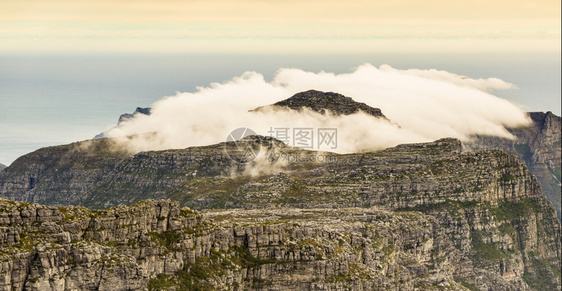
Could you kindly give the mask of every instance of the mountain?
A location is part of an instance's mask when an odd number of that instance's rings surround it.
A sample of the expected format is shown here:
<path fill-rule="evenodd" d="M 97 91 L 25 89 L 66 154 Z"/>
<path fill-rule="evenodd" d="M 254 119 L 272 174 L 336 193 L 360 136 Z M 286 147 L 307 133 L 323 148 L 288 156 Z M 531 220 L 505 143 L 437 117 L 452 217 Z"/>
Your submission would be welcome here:
<path fill-rule="evenodd" d="M 125 113 L 120 115 L 117 125 L 130 119 L 138 115 L 150 115 L 151 113 L 151 108 L 149 107 L 145 108 L 137 107 L 133 113 Z M 97 139 L 106 137 L 104 133 L 100 133 L 93 138 Z"/>
<path fill-rule="evenodd" d="M 133 113 L 125 113 L 119 116 L 118 123 L 120 123 L 132 118 L 139 114 L 142 115 L 150 115 L 151 113 L 151 108 L 149 107 L 145 108 L 137 107 Z"/>
<path fill-rule="evenodd" d="M 372 107 L 364 103 L 355 102 L 352 98 L 336 93 L 330 92 L 325 92 L 313 90 L 298 93 L 289 98 L 268 106 L 258 107 L 252 111 L 259 111 L 268 108 L 288 108 L 294 110 L 301 110 L 304 108 L 323 114 L 329 112 L 335 115 L 350 115 L 361 111 L 369 115 L 379 118 L 387 119 L 381 111 L 380 109 Z"/>
<path fill-rule="evenodd" d="M 116 289 L 185 290 L 398 290 L 561 290 L 561 227 L 553 205 L 545 197 L 550 182 L 560 180 L 560 118 L 550 113 L 531 113 L 532 127 L 508 129 L 517 140 L 478 136 L 470 143 L 448 138 L 427 143 L 405 144 L 377 152 L 346 154 L 311 151 L 291 147 L 271 137 L 249 136 L 240 141 L 174 150 L 144 152 L 132 154 L 112 139 L 104 138 L 41 149 L 21 157 L 0 173 L 0 198 L 0 218 L 0 290 Z M 311 90 L 257 110 L 284 108 L 297 111 L 306 108 L 323 114 L 344 115 L 362 111 L 378 118 L 385 118 L 381 111 L 342 95 Z M 238 159 L 237 155 L 246 155 L 246 148 L 259 153 L 255 159 Z M 139 109 L 135 114 L 150 114 Z"/>
<path fill-rule="evenodd" d="M 543 194 L 554 204 L 559 219 L 562 219 L 562 208 L 561 146 L 561 118 L 550 112 L 532 112 L 528 113 L 532 122 L 529 127 L 507 129 L 516 139 L 511 139 L 489 136 L 475 135 L 472 140 L 463 143 L 465 150 L 484 150 L 499 149 L 515 155 L 526 164 L 532 174 L 536 176 L 540 182 Z M 362 111 L 375 117 L 387 119 L 380 109 L 371 107 L 363 103 L 355 102 L 352 98 L 336 93 L 310 90 L 304 92 L 300 92 L 289 98 L 268 106 L 258 107 L 252 111 L 258 111 L 270 108 L 288 108 L 294 110 L 301 110 L 305 108 L 324 114 L 328 111 L 335 115 L 347 115 Z M 122 114 L 118 122 L 122 122 L 138 114 L 150 115 L 150 108 L 142 108 L 138 107 L 133 114 Z M 101 139 L 103 133 L 95 137 Z"/>
<path fill-rule="evenodd" d="M 515 155 L 526 164 L 529 169 L 538 179 L 540 183 L 544 194 L 554 204 L 560 220 L 562 198 L 561 175 L 561 143 L 562 139 L 561 132 L 562 126 L 561 117 L 555 115 L 551 112 L 532 112 L 528 113 L 532 123 L 529 127 L 521 128 L 508 128 L 508 131 L 516 137 L 514 140 L 503 138 L 487 136 L 477 136 L 470 142 L 465 143 L 465 147 L 470 150 L 495 149 L 500 149 Z"/>
<path fill-rule="evenodd" d="M 263 157 L 243 164 L 235 162 L 227 154 L 238 145 L 233 142 L 176 150 L 127 154 L 108 138 L 42 149 L 20 158 L 0 174 L 0 196 L 25 203 L 5 201 L 11 210 L 0 211 L 0 218 L 11 223 L 2 236 L 16 246 L 6 258 L 11 266 L 30 266 L 34 273 L 26 274 L 11 269 L 4 272 L 21 276 L 13 282 L 32 284 L 65 278 L 82 287 L 88 284 L 150 284 L 161 287 L 167 284 L 211 284 L 209 288 L 244 289 L 334 289 L 338 286 L 352 286 L 356 290 L 439 286 L 458 290 L 458 285 L 485 290 L 560 290 L 560 223 L 551 204 L 542 194 L 538 181 L 515 156 L 496 150 L 462 152 L 461 142 L 455 139 L 444 139 L 429 143 L 402 145 L 378 152 L 341 155 L 303 150 L 287 146 L 271 137 L 249 136 L 244 142 L 262 150 Z M 204 210 L 192 217 L 204 217 L 187 222 L 176 216 L 183 211 L 175 206 L 172 218 L 159 202 L 137 202 L 149 198 L 169 198 L 184 206 Z M 39 206 L 28 202 L 39 202 L 52 205 L 83 205 L 96 208 L 139 203 L 135 206 L 93 211 L 80 207 L 55 207 Z M 62 248 L 47 244 L 37 247 L 34 242 L 65 240 Z M 158 204 L 151 210 L 138 209 L 147 203 Z"/>
<path fill-rule="evenodd" d="M 0 171 L 1 171 L 7 167 L 6 165 L 0 163 Z"/>
<path fill-rule="evenodd" d="M 382 113 L 380 109 L 371 107 L 363 103 L 355 102 L 352 98 L 336 93 L 311 90 L 298 93 L 289 98 L 271 105 L 256 108 L 249 111 L 258 111 L 265 110 L 269 108 L 275 109 L 282 108 L 287 108 L 299 111 L 305 108 L 323 114 L 330 112 L 335 115 L 350 115 L 361 111 L 377 118 L 387 119 Z M 151 115 L 151 107 L 144 108 L 138 107 L 133 113 L 125 113 L 120 116 L 117 125 L 130 119 L 138 115 Z M 105 138 L 104 132 L 94 136 L 94 139 Z"/>

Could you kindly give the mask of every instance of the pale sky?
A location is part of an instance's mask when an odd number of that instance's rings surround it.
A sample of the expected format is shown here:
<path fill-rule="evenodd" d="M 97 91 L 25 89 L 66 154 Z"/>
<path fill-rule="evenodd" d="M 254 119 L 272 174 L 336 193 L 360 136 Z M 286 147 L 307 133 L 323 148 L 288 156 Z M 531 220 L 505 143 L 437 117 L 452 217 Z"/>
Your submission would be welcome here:
<path fill-rule="evenodd" d="M 141 1 L 137 0 L 105 1 L 72 0 L 0 0 L 0 52 L 141 52 L 234 53 L 312 53 L 325 54 L 342 53 L 403 52 L 453 53 L 482 52 L 486 53 L 559 52 L 561 35 L 560 0 L 523 1 L 519 0 L 475 1 L 442 0 L 416 1 L 407 0 L 387 1 L 352 0 L 348 1 L 294 0 L 275 1 L 269 0 L 186 0 Z"/>

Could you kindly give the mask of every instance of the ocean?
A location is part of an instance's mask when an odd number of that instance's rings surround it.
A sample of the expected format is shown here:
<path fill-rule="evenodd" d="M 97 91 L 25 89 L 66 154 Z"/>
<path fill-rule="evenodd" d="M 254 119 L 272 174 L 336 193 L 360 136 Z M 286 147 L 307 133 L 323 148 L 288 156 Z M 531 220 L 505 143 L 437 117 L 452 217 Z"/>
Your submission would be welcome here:
<path fill-rule="evenodd" d="M 535 55 L 527 54 L 509 55 L 491 54 L 439 55 L 422 54 L 416 55 L 383 54 L 365 55 L 170 55 L 25 55 L 0 55 L 0 163 L 8 165 L 20 156 L 45 146 L 58 145 L 88 139 L 116 124 L 119 114 L 133 111 L 137 107 L 146 107 L 165 96 L 171 96 L 178 92 L 193 92 L 199 86 L 207 86 L 213 82 L 225 82 L 247 71 L 255 71 L 264 75 L 267 80 L 271 80 L 279 68 L 297 68 L 314 72 L 324 71 L 338 73 L 347 73 L 365 62 L 377 66 L 388 64 L 397 69 L 440 69 L 474 78 L 496 77 L 516 85 L 520 89 L 494 92 L 498 96 L 505 98 L 520 106 L 527 111 L 551 111 L 560 116 L 561 100 L 561 62 L 559 52 L 547 55 Z"/>

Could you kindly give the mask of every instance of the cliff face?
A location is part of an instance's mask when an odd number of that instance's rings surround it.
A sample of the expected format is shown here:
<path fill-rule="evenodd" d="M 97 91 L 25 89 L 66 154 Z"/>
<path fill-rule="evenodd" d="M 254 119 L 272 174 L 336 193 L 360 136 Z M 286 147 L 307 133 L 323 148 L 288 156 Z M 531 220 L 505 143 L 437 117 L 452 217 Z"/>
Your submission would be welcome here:
<path fill-rule="evenodd" d="M 322 290 L 335 290 L 351 284 L 354 290 L 440 287 L 458 289 L 458 285 L 486 290 L 560 290 L 560 224 L 551 203 L 543 196 L 537 180 L 517 157 L 498 150 L 462 152 L 460 140 L 445 139 L 430 143 L 404 145 L 378 152 L 346 155 L 307 151 L 289 147 L 271 138 L 249 137 L 247 141 L 262 149 L 257 159 L 245 164 L 238 164 L 227 156 L 228 149 L 236 147 L 233 142 L 211 146 L 128 155 L 107 139 L 43 149 L 19 159 L 0 174 L 0 194 L 10 199 L 51 204 L 79 204 L 97 208 L 133 203 L 146 198 L 170 198 L 185 206 L 201 209 L 234 208 L 239 210 L 206 210 L 199 216 L 171 206 L 178 215 L 158 214 L 160 210 L 138 210 L 143 205 L 159 205 L 164 202 L 143 202 L 131 208 L 120 207 L 111 210 L 93 211 L 75 207 L 57 208 L 9 202 L 17 205 L 5 211 L 11 217 L 43 216 L 38 209 L 45 209 L 57 222 L 45 225 L 48 229 L 30 228 L 20 229 L 21 222 L 8 225 L 3 237 L 14 245 L 24 246 L 16 240 L 16 233 L 40 234 L 69 232 L 71 238 L 64 252 L 51 255 L 49 262 L 81 252 L 78 242 L 96 240 L 94 254 L 128 254 L 130 238 L 143 255 L 131 254 L 131 260 L 120 257 L 113 259 L 111 275 L 103 275 L 106 263 L 95 265 L 91 260 L 82 265 L 75 260 L 55 270 L 76 270 L 56 277 L 76 278 L 93 269 L 85 278 L 100 278 L 89 282 L 67 284 L 104 284 L 113 285 L 130 280 L 161 286 L 168 284 L 201 284 L 210 288 L 284 290 L 288 288 Z M 22 285 L 59 279 L 20 274 L 24 268 L 8 265 L 10 277 L 15 271 Z M 20 267 L 39 256 L 34 245 L 26 255 L 11 253 L 5 259 Z M 194 233 L 193 242 L 180 244 Z M 140 234 L 144 226 L 151 240 Z M 31 221 L 22 227 L 35 227 Z M 26 206 L 36 210 L 23 211 Z M 45 241 L 34 237 L 31 241 Z"/>
<path fill-rule="evenodd" d="M 555 115 L 551 112 L 532 112 L 528 114 L 533 123 L 527 128 L 508 128 L 508 131 L 517 138 L 513 140 L 502 138 L 486 136 L 477 136 L 472 142 L 465 143 L 465 147 L 470 150 L 499 149 L 515 155 L 526 164 L 529 169 L 539 180 L 543 193 L 554 205 L 560 218 L 562 198 L 561 175 L 561 153 L 562 147 L 561 143 L 562 137 L 561 133 L 562 127 L 561 117 Z"/>
<path fill-rule="evenodd" d="M 202 290 L 338 290 L 345 288 L 356 290 L 398 290 L 418 288 L 422 290 L 459 290 L 465 287 L 497 290 L 530 289 L 525 281 L 546 280 L 534 289 L 557 288 L 556 278 L 552 276 L 556 254 L 543 248 L 549 243 L 535 237 L 547 215 L 535 213 L 524 215 L 512 233 L 493 232 L 507 218 L 496 221 L 499 212 L 482 210 L 474 205 L 467 208 L 465 218 L 451 219 L 452 227 L 443 228 L 443 217 L 451 212 L 437 207 L 437 217 L 416 212 L 389 212 L 371 208 L 320 209 L 219 210 L 201 213 L 179 208 L 174 201 L 144 201 L 128 207 L 119 207 L 101 211 L 94 211 L 79 207 L 51 207 L 0 199 L 0 290 L 126 290 L 147 288 L 151 290 L 195 289 Z M 493 258 L 477 261 L 479 255 Z M 465 240 L 471 237 L 473 242 L 463 246 Z M 493 223 L 481 224 L 486 218 Z M 476 230 L 473 234 L 469 225 Z"/>
<path fill-rule="evenodd" d="M 152 290 L 268 290 L 337 290 L 351 287 L 355 290 L 394 290 L 419 288 L 441 290 L 458 290 L 462 284 L 455 281 L 453 274 L 458 255 L 434 218 L 416 213 L 392 213 L 370 209 L 262 211 L 229 211 L 209 212 L 203 216 L 187 209 L 178 208 L 177 203 L 149 201 L 142 202 L 130 207 L 122 207 L 101 211 L 93 211 L 78 207 L 51 207 L 0 200 L 0 247 L 0 290 L 127 290 L 148 288 Z"/>

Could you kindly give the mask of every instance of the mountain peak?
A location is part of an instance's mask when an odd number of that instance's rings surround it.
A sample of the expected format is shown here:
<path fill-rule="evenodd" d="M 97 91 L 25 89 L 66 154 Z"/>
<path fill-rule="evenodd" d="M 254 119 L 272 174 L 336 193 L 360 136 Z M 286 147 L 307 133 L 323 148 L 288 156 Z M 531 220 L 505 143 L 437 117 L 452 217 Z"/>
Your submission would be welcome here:
<path fill-rule="evenodd" d="M 330 92 L 325 92 L 314 90 L 310 90 L 298 93 L 287 99 L 278 102 L 269 106 L 282 107 L 286 107 L 295 110 L 300 110 L 305 107 L 311 110 L 325 115 L 328 111 L 335 115 L 350 115 L 362 111 L 372 116 L 379 118 L 387 119 L 381 111 L 380 109 L 372 107 L 364 103 L 357 102 L 350 98 L 338 93 Z M 259 107 L 254 110 L 257 111 L 265 107 Z"/>
<path fill-rule="evenodd" d="M 149 107 L 145 108 L 137 107 L 135 111 L 132 113 L 125 113 L 119 116 L 118 124 L 132 118 L 138 114 L 145 115 L 150 115 L 151 113 L 151 108 Z"/>

